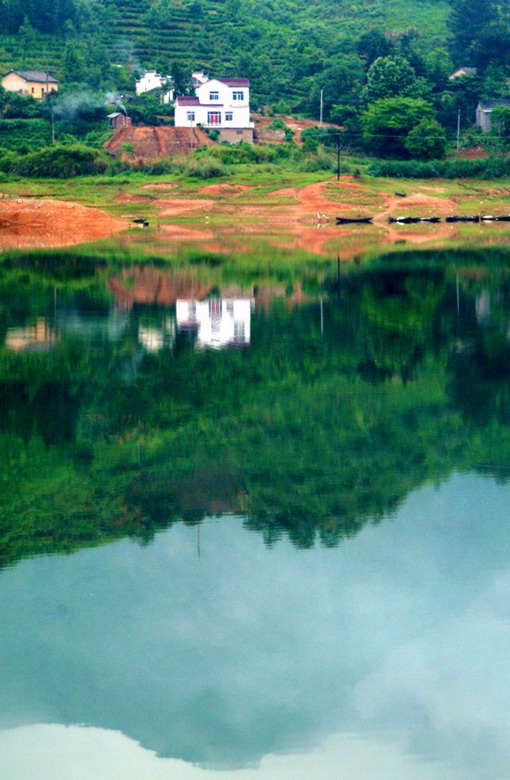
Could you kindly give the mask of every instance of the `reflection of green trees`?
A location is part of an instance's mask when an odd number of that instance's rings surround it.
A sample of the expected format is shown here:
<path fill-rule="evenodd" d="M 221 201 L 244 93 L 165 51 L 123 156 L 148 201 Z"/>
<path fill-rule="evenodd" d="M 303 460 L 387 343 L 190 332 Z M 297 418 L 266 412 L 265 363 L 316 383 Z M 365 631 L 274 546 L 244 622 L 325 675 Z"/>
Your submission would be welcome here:
<path fill-rule="evenodd" d="M 365 378 L 386 379 L 398 374 L 405 379 L 410 379 L 417 364 L 423 356 L 438 305 L 444 293 L 444 281 L 442 272 L 430 272 L 422 270 L 411 274 L 407 271 L 371 274 L 363 286 L 362 299 L 362 311 L 366 319 L 366 355 L 362 365 Z"/>
<path fill-rule="evenodd" d="M 510 456 L 510 405 L 507 327 L 509 306 L 506 282 L 493 283 L 495 305 L 491 323 L 476 322 L 473 294 L 480 288 L 466 277 L 461 280 L 459 314 L 456 305 L 455 281 L 443 270 L 413 272 L 402 267 L 359 273 L 344 279 L 338 296 L 324 302 L 322 320 L 318 303 L 292 310 L 276 303 L 269 314 L 254 311 L 250 350 L 196 352 L 189 334 L 181 334 L 172 348 L 144 354 L 137 340 L 138 321 L 157 323 L 165 313 L 157 308 L 134 310 L 122 335 L 112 341 L 103 336 L 85 339 L 74 333 L 55 342 L 47 352 L 12 353 L 0 346 L 0 382 L 3 401 L 0 417 L 1 488 L 0 493 L 0 554 L 6 563 L 32 553 L 69 550 L 130 535 L 146 542 L 156 530 L 180 519 L 194 523 L 213 513 L 242 512 L 247 527 L 261 532 L 269 545 L 285 534 L 298 546 L 311 546 L 317 538 L 331 546 L 356 533 L 363 524 L 391 514 L 410 491 L 429 479 L 442 479 L 454 469 L 480 468 L 504 479 Z M 0 319 L 7 328 L 29 312 L 40 317 L 54 307 L 53 284 L 37 286 L 32 267 L 28 289 L 38 289 L 38 296 L 26 296 L 26 281 L 9 279 L 8 296 L 3 286 Z M 59 305 L 77 311 L 104 310 L 104 290 L 82 281 L 63 289 Z"/>

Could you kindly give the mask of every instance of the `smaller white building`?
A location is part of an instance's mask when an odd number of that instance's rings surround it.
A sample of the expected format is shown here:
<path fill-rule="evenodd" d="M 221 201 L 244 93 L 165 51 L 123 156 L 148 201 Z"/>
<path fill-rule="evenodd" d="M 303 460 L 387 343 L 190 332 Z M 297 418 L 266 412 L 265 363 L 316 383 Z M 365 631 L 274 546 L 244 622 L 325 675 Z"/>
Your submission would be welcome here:
<path fill-rule="evenodd" d="M 250 84 L 248 79 L 243 78 L 210 79 L 195 88 L 196 96 L 178 96 L 175 101 L 175 127 L 190 127 L 199 126 L 221 130 L 220 140 L 227 140 L 231 141 L 242 140 L 252 141 L 254 124 L 250 119 Z"/>
<path fill-rule="evenodd" d="M 218 349 L 226 347 L 238 347 L 249 346 L 250 340 L 251 300 L 247 299 L 233 299 L 213 298 L 204 301 L 188 300 L 176 300 L 176 317 L 178 330 L 197 330 L 196 346 L 200 348 L 208 347 Z"/>
<path fill-rule="evenodd" d="M 204 84 L 209 81 L 209 77 L 202 71 L 193 71 L 192 74 L 192 84 L 194 88 L 198 87 Z"/>
<path fill-rule="evenodd" d="M 136 94 L 138 95 L 153 91 L 154 90 L 160 90 L 163 88 L 162 102 L 167 104 L 174 99 L 174 90 L 168 86 L 173 82 L 170 76 L 163 76 L 154 70 L 146 71 L 142 77 L 136 81 Z"/>

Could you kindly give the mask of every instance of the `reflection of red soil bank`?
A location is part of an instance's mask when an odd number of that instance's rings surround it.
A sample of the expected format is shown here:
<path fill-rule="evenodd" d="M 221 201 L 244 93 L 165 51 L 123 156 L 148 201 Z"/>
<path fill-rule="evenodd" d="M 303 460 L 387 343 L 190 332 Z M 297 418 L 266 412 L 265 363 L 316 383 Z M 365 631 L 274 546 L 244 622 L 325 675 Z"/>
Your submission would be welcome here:
<path fill-rule="evenodd" d="M 73 203 L 55 200 L 1 199 L 0 204 L 0 249 L 15 247 L 58 247 L 98 240 L 128 228 L 130 224 L 124 220 L 94 208 L 89 208 Z"/>
<path fill-rule="evenodd" d="M 174 274 L 151 267 L 130 266 L 124 269 L 117 275 L 110 278 L 108 285 L 114 294 L 116 306 L 121 309 L 130 310 L 134 304 L 149 304 L 172 305 L 179 299 L 190 298 L 200 299 L 206 296 L 211 288 L 183 273 Z"/>

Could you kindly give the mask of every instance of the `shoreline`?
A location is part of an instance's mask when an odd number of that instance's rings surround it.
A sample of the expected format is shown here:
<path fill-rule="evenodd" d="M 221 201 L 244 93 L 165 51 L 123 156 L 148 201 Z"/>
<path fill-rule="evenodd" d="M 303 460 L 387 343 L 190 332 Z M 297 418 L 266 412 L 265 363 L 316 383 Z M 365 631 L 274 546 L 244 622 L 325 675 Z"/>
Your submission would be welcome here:
<path fill-rule="evenodd" d="M 343 259 L 352 259 L 375 247 L 404 242 L 411 245 L 429 245 L 447 240 L 469 240 L 475 237 L 472 225 L 446 223 L 443 218 L 456 214 L 487 213 L 499 215 L 510 213 L 509 191 L 496 181 L 408 180 L 345 176 L 338 182 L 333 178 L 292 175 L 285 171 L 279 177 L 248 177 L 245 172 L 209 183 L 166 176 L 135 176 L 128 178 L 83 177 L 71 180 L 27 180 L 3 183 L 0 201 L 0 251 L 15 248 L 57 248 L 94 242 L 122 233 L 121 245 L 147 245 L 148 251 L 164 255 L 183 246 L 192 246 L 211 252 L 246 252 L 261 243 L 277 248 L 303 251 L 322 256 L 341 251 Z M 388 224 L 388 217 L 403 216 L 442 217 L 440 224 Z M 477 226 L 486 239 L 508 240 L 510 225 L 491 223 L 489 236 L 487 225 Z M 336 225 L 336 217 L 373 217 L 372 226 Z M 125 232 L 140 218 L 150 221 L 150 229 Z"/>

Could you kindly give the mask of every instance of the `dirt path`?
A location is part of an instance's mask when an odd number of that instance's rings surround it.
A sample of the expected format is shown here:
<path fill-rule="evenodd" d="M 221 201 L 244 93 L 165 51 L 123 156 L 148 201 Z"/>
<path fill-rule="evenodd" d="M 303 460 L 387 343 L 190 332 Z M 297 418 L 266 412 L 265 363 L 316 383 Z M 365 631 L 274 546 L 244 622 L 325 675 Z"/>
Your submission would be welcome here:
<path fill-rule="evenodd" d="M 94 208 L 89 208 L 73 203 L 55 200 L 11 199 L 0 199 L 0 249 L 16 247 L 61 247 L 98 240 L 127 229 L 131 225 L 125 220 Z"/>

